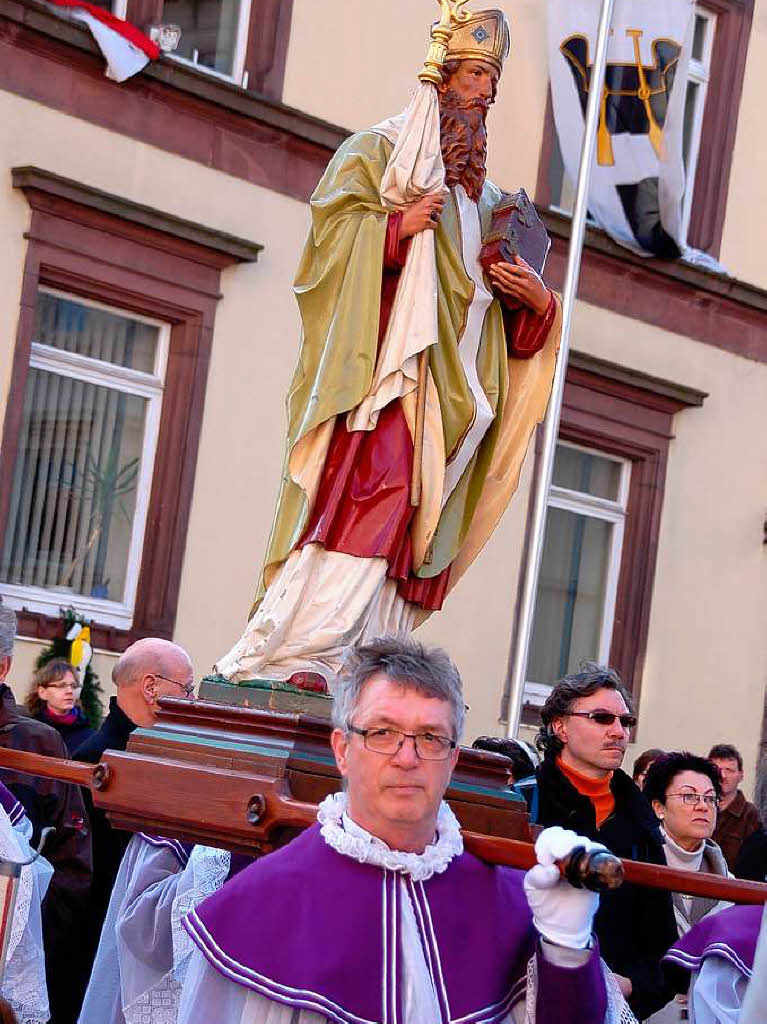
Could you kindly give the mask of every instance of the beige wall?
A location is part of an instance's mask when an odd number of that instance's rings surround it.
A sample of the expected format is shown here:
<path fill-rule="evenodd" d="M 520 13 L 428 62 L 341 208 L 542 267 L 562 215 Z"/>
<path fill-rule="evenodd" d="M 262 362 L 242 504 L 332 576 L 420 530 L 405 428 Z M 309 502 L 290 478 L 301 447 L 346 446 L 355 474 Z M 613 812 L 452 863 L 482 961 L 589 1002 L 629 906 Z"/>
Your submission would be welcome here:
<path fill-rule="evenodd" d="M 760 735 L 767 668 L 767 632 L 764 627 L 767 604 L 767 550 L 762 542 L 762 525 L 766 509 L 767 441 L 763 418 L 767 400 L 767 367 L 585 304 L 578 304 L 574 325 L 573 348 L 710 393 L 702 408 L 687 409 L 676 415 L 670 451 L 637 741 L 626 762 L 645 746 L 686 747 L 705 753 L 714 742 L 733 742 L 740 747 L 746 761 L 747 781 L 751 786 Z M 527 461 L 521 490 L 479 560 L 459 585 L 443 611 L 422 628 L 423 637 L 450 648 L 467 682 L 468 735 L 499 731 L 498 713 L 510 642 L 510 629 L 527 504 L 531 458 Z"/>
<path fill-rule="evenodd" d="M 0 219 L 6 230 L 0 265 L 8 296 L 18 295 L 25 251 L 26 201 L 9 187 L 9 166 L 34 164 L 174 214 L 260 242 L 265 248 L 256 265 L 231 268 L 223 275 L 175 637 L 190 650 L 199 676 L 234 642 L 243 625 L 267 539 L 282 462 L 285 394 L 297 352 L 298 320 L 290 286 L 308 221 L 305 205 L 4 93 L 0 93 Z M 574 330 L 575 348 L 711 393 L 703 408 L 680 412 L 671 449 L 643 691 L 639 745 L 688 745 L 700 750 L 723 738 L 739 744 L 752 771 L 759 731 L 767 662 L 764 610 L 767 605 L 767 550 L 761 543 L 767 473 L 767 437 L 764 426 L 767 367 L 583 304 L 578 307 Z M 425 51 L 425 37 L 410 29 L 414 0 L 393 0 L 386 10 L 398 33 L 397 53 L 385 53 L 381 28 L 363 53 L 356 44 L 381 10 L 370 5 L 296 0 L 285 101 L 354 129 L 402 108 Z M 519 494 L 480 558 L 445 606 L 423 629 L 423 636 L 452 650 L 466 679 L 470 736 L 499 730 L 498 713 L 507 660 L 531 467 L 528 460 Z M 545 88 L 543 5 L 529 0 L 513 6 L 514 64 L 493 115 L 492 169 L 499 181 L 533 185 L 536 173 Z M 727 252 L 743 260 L 744 274 L 763 273 L 745 235 L 747 205 L 760 201 L 758 163 L 749 168 L 747 122 L 756 118 L 756 100 L 749 83 L 738 141 L 738 159 L 727 225 Z M 15 301 L 0 306 L 0 395 L 7 392 L 17 317 Z M 37 648 L 21 642 L 13 678 L 23 686 Z M 758 3 L 751 63 L 764 45 L 765 3 Z M 339 78 L 317 72 L 316 51 L 334 53 Z M 102 657 L 96 667 L 107 684 L 111 658 Z M 349 89 L 348 82 L 366 83 L 369 72 L 375 85 Z M 426 28 L 432 6 L 424 2 Z M 508 81 L 525 104 L 516 103 Z"/>
<path fill-rule="evenodd" d="M 741 101 L 722 246 L 721 260 L 733 276 L 767 287 L 767 264 L 764 257 L 767 217 L 767 193 L 764 186 L 767 175 L 767 147 L 764 130 L 764 104 L 767 91 L 767 0 L 755 0 L 753 23 L 746 68 L 743 96 Z"/>
<path fill-rule="evenodd" d="M 764 422 L 767 393 L 767 366 L 581 304 L 578 309 L 573 342 L 577 348 L 710 393 L 702 408 L 685 410 L 675 416 L 675 437 L 671 442 L 646 664 L 644 670 L 638 746 L 678 747 L 686 744 L 704 753 L 713 742 L 730 741 L 741 747 L 749 772 L 753 771 L 760 734 L 767 669 L 767 632 L 764 627 L 767 604 L 767 550 L 761 540 L 766 505 L 767 443 Z"/>

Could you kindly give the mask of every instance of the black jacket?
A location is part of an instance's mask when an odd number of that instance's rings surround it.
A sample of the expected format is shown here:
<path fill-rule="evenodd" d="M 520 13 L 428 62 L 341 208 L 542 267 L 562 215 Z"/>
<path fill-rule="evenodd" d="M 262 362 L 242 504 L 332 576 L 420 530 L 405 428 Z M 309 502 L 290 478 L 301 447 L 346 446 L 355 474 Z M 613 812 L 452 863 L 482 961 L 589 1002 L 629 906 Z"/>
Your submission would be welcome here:
<path fill-rule="evenodd" d="M 744 841 L 735 864 L 734 873 L 737 878 L 764 882 L 767 878 L 767 830 L 762 826 Z"/>
<path fill-rule="evenodd" d="M 91 879 L 91 839 L 81 790 L 74 785 L 2 769 L 0 778 L 24 807 L 33 827 L 33 843 L 37 844 L 42 828 L 53 827 L 56 831 L 46 839 L 44 854 L 55 870 L 44 901 L 42 917 L 48 989 L 53 1024 L 75 1024 L 83 987 L 72 958 L 78 947 L 83 918 L 87 906 Z M 12 691 L 4 684 L 0 684 L 0 746 L 61 758 L 67 758 L 67 750 L 61 737 L 55 729 L 30 717 L 16 704 Z"/>
<path fill-rule="evenodd" d="M 92 965 L 115 880 L 123 855 L 131 837 L 131 833 L 113 828 L 104 812 L 94 807 L 90 792 L 83 790 L 91 826 L 93 845 L 93 882 L 89 907 L 85 922 L 86 937 L 85 944 L 88 963 Z M 74 753 L 75 760 L 97 763 L 106 750 L 124 751 L 127 747 L 129 738 L 137 726 L 117 704 L 116 698 L 112 696 L 108 714 L 97 732 L 93 733 Z"/>
<path fill-rule="evenodd" d="M 74 751 L 88 739 L 94 732 L 83 712 L 80 708 L 75 708 L 77 716 L 74 722 L 70 724 L 55 720 L 47 715 L 43 708 L 32 717 L 55 729 L 61 736 L 66 746 L 69 758 L 73 755 Z"/>
<path fill-rule="evenodd" d="M 611 969 L 631 979 L 633 990 L 629 1003 L 636 1016 L 642 1021 L 663 1006 L 675 995 L 661 971 L 660 958 L 678 938 L 670 894 L 625 884 L 618 889 L 602 896 L 594 925 L 602 956 Z M 650 806 L 629 776 L 620 770 L 613 772 L 611 787 L 615 801 L 615 810 L 597 830 L 595 809 L 590 799 L 579 793 L 559 769 L 553 757 L 546 757 L 537 770 L 539 798 L 538 823 L 544 826 L 558 825 L 600 842 L 619 857 L 665 865 L 658 822 Z"/>
<path fill-rule="evenodd" d="M 97 763 L 106 750 L 113 750 L 124 751 L 127 747 L 130 736 L 137 726 L 118 705 L 116 697 L 110 699 L 109 711 L 102 723 L 100 728 L 77 747 L 73 755 L 76 760 Z"/>

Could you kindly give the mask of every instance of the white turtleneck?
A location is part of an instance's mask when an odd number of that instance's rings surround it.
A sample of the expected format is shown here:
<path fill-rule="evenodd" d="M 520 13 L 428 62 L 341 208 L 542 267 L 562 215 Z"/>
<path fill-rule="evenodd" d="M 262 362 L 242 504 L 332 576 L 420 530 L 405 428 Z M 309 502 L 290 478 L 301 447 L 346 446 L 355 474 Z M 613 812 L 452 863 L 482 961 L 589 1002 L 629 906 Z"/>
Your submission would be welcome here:
<path fill-rule="evenodd" d="M 699 845 L 694 851 L 689 851 L 680 846 L 665 829 L 661 828 L 665 850 L 666 859 L 669 867 L 694 872 L 700 872 L 705 848 L 705 840 L 701 840 Z"/>

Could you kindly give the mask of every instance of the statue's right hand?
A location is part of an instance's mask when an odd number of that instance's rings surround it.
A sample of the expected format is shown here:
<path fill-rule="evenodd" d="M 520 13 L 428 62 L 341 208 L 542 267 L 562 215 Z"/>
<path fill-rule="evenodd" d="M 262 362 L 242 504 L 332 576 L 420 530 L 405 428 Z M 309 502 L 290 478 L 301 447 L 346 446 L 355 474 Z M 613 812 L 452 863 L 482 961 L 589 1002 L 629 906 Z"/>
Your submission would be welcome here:
<path fill-rule="evenodd" d="M 425 230 L 433 230 L 438 223 L 444 203 L 444 196 L 440 194 L 431 194 L 409 205 L 404 209 L 400 231 L 400 239 L 405 239 Z"/>

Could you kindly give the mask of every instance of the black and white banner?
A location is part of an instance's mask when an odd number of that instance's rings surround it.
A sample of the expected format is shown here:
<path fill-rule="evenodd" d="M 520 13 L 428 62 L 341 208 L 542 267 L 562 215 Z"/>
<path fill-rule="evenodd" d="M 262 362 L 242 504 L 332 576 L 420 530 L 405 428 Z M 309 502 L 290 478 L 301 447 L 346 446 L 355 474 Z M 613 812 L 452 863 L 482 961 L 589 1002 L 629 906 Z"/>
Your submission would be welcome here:
<path fill-rule="evenodd" d="M 615 0 L 605 84 L 601 99 L 596 164 L 593 169 L 588 207 L 592 216 L 616 241 L 641 254 L 675 258 L 683 252 L 682 215 L 685 180 L 683 157 L 684 114 L 695 5 L 695 0 Z M 549 0 L 549 61 L 554 116 L 565 170 L 572 183 L 577 182 L 586 111 L 593 69 L 602 0 Z"/>

